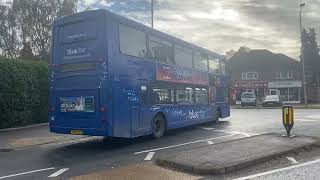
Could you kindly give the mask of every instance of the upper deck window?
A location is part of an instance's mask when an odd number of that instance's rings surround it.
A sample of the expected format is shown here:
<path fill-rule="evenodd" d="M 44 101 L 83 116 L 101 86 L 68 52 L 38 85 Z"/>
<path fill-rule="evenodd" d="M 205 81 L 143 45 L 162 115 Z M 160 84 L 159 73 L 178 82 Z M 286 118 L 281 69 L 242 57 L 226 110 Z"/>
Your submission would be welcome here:
<path fill-rule="evenodd" d="M 192 68 L 192 50 L 188 48 L 183 47 L 176 45 L 175 44 L 175 48 L 174 52 L 175 56 L 175 61 L 177 65 L 182 66 L 188 67 Z"/>
<path fill-rule="evenodd" d="M 194 63 L 195 69 L 201 70 L 208 71 L 208 57 L 204 54 L 197 52 L 195 52 L 194 55 Z"/>
<path fill-rule="evenodd" d="M 174 64 L 173 55 L 173 48 L 172 44 L 168 42 L 152 36 L 149 36 L 149 49 L 151 57 L 158 61 L 163 63 Z"/>
<path fill-rule="evenodd" d="M 143 32 L 130 27 L 126 26 L 122 24 L 119 24 L 119 34 L 120 48 L 120 52 L 123 54 L 138 57 L 143 57 L 145 56 L 147 51 L 146 44 L 146 34 Z"/>
<path fill-rule="evenodd" d="M 96 22 L 97 21 L 91 20 L 92 21 L 87 20 L 85 21 L 78 21 L 66 24 L 61 25 L 59 28 L 59 39 L 61 43 L 72 43 L 74 42 L 87 40 L 91 39 L 95 39 L 97 35 Z"/>
<path fill-rule="evenodd" d="M 220 70 L 219 59 L 209 58 L 209 72 L 217 74 L 221 73 L 220 72 Z"/>
<path fill-rule="evenodd" d="M 225 62 L 221 60 L 220 63 L 220 71 L 222 75 L 225 75 L 226 73 L 226 66 Z"/>

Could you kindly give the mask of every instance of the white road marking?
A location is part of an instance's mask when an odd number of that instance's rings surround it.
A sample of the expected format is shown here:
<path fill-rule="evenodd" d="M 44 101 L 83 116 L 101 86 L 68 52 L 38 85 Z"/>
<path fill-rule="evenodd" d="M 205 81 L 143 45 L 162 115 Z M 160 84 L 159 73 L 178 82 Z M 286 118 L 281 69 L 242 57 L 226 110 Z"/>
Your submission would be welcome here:
<path fill-rule="evenodd" d="M 304 163 L 291 166 L 283 168 L 281 168 L 273 170 L 260 173 L 248 176 L 235 179 L 233 180 L 246 180 L 255 178 L 268 175 L 275 173 L 284 171 L 292 169 L 301 167 L 317 163 L 320 163 L 320 159 L 316 159 L 318 160 L 311 161 Z"/>
<path fill-rule="evenodd" d="M 49 177 L 56 177 L 69 170 L 69 168 L 65 168 L 61 169 L 54 173 L 48 176 Z"/>
<path fill-rule="evenodd" d="M 30 171 L 19 173 L 5 176 L 1 176 L 0 179 L 2 179 L 18 176 L 28 174 L 34 173 L 38 172 L 51 170 L 56 169 L 54 167 L 50 167 L 50 168 L 41 169 Z"/>
<path fill-rule="evenodd" d="M 236 135 L 238 134 L 230 134 L 228 135 L 222 136 L 206 139 L 198 140 L 190 142 L 188 142 L 180 144 L 173 145 L 164 147 L 158 148 L 147 150 L 142 151 L 138 152 L 136 152 L 133 154 L 138 154 L 150 152 L 157 151 L 161 150 L 166 149 L 182 146 L 196 143 L 203 142 L 211 140 L 219 139 L 229 137 Z"/>
<path fill-rule="evenodd" d="M 209 141 L 207 141 L 209 145 L 212 145 L 213 143 L 213 141 L 211 140 Z"/>
<path fill-rule="evenodd" d="M 230 134 L 236 134 L 234 133 L 239 134 L 241 134 L 247 137 L 249 137 L 258 135 L 260 134 L 250 133 L 244 132 L 234 131 L 220 130 L 214 129 L 216 128 L 211 128 L 201 127 L 201 129 L 206 130 L 214 131 L 218 132 L 222 132 Z"/>
<path fill-rule="evenodd" d="M 145 158 L 144 160 L 147 161 L 151 160 L 155 153 L 156 152 L 149 152 Z"/>
<path fill-rule="evenodd" d="M 216 128 L 203 127 L 201 127 L 201 129 L 208 130 L 214 130 Z"/>
<path fill-rule="evenodd" d="M 298 162 L 292 157 L 285 157 L 293 164 L 298 164 Z"/>
<path fill-rule="evenodd" d="M 308 118 L 315 119 L 320 119 L 320 115 L 311 115 L 307 116 Z"/>
<path fill-rule="evenodd" d="M 305 119 L 295 119 L 295 121 L 304 122 L 317 122 L 317 120 Z"/>

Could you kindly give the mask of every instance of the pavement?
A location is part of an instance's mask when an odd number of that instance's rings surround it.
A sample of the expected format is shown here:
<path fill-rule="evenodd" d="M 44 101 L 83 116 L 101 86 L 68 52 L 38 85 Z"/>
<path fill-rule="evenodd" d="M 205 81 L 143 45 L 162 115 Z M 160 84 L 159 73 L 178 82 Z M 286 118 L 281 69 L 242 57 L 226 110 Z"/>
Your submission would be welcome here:
<path fill-rule="evenodd" d="M 319 142 L 317 138 L 307 136 L 283 137 L 278 134 L 263 134 L 249 137 L 212 145 L 210 146 L 203 146 L 169 154 L 165 154 L 157 157 L 155 162 L 159 165 L 192 173 L 201 174 L 226 174 L 254 164 L 260 163 L 269 159 L 283 155 L 304 148 L 309 148 L 315 145 L 319 145 Z"/>
<path fill-rule="evenodd" d="M 99 137 L 93 137 L 82 139 L 73 139 L 47 143 L 35 144 L 18 148 L 11 151 L 0 151 L 0 179 L 18 180 L 31 179 L 66 179 L 98 173 L 105 173 L 116 170 L 120 168 L 131 167 L 142 163 L 151 162 L 160 156 L 164 155 L 217 144 L 230 141 L 254 136 L 260 134 L 271 133 L 276 132 L 281 134 L 285 134 L 281 119 L 281 109 L 231 109 L 231 117 L 222 120 L 216 124 L 202 124 L 171 131 L 164 137 L 156 140 L 148 137 L 144 137 L 132 139 L 120 139 L 110 140 Z M 223 175 L 217 175 L 201 176 L 201 178 L 216 179 L 234 179 L 283 168 L 294 165 L 293 158 L 300 164 L 315 160 L 320 158 L 320 148 L 314 148 L 292 153 L 264 162 L 260 163 Z M 295 123 L 291 133 L 298 136 L 309 136 L 320 137 L 320 111 L 317 109 L 295 109 Z M 5 142 L 17 142 L 23 138 L 33 139 L 34 143 L 40 138 L 62 136 L 66 139 L 73 138 L 79 138 L 80 136 L 63 135 L 50 133 L 47 126 L 40 126 L 6 132 L 0 132 L 0 144 L 9 144 Z M 320 171 L 316 172 L 311 170 L 315 175 L 320 176 Z M 194 175 L 186 173 L 182 173 L 193 177 Z M 309 165 L 304 167 L 308 169 Z"/>
<path fill-rule="evenodd" d="M 34 125 L 26 127 L 7 129 L 2 129 L 0 132 L 0 152 L 16 150 L 17 149 L 26 147 L 31 146 L 47 144 L 60 142 L 74 140 L 82 138 L 86 138 L 86 136 L 76 136 L 68 135 L 54 134 L 49 132 L 49 128 L 47 123 L 42 123 L 44 124 Z"/>
<path fill-rule="evenodd" d="M 161 180 L 165 179 L 166 180 L 170 179 L 181 180 L 195 180 L 203 178 L 200 176 L 191 175 L 184 173 L 162 168 L 151 163 L 140 163 L 142 164 L 133 165 L 119 168 L 108 171 L 104 171 L 98 172 L 92 174 L 79 176 L 75 177 L 72 177 L 71 180 L 93 180 L 91 179 L 98 180 L 127 180 L 125 179 L 132 180 Z"/>

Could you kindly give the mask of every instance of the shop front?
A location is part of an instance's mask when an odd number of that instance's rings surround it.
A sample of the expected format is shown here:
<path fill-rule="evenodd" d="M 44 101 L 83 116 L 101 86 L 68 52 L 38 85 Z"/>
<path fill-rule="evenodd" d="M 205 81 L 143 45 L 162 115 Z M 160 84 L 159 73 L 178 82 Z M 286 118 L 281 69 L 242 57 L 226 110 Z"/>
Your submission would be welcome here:
<path fill-rule="evenodd" d="M 296 104 L 301 102 L 301 92 L 302 82 L 300 81 L 279 81 L 277 82 L 268 82 L 269 93 L 267 94 L 274 95 L 278 95 L 280 96 L 280 100 L 284 103 L 287 103 Z"/>
<path fill-rule="evenodd" d="M 236 101 L 241 101 L 241 94 L 244 92 L 254 92 L 257 98 L 258 102 L 261 102 L 265 96 L 267 93 L 268 95 L 268 82 L 266 81 L 236 81 L 233 85 L 232 87 L 231 96 L 234 103 L 238 102 Z"/>

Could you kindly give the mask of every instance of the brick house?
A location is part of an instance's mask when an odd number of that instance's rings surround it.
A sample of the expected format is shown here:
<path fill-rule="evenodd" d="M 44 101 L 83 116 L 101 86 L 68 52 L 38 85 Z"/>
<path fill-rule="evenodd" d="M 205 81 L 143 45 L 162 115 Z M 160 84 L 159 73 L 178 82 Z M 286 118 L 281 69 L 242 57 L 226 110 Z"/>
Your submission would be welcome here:
<path fill-rule="evenodd" d="M 300 62 L 285 55 L 281 54 L 275 54 L 267 50 L 250 50 L 248 51 L 238 52 L 227 61 L 227 68 L 231 76 L 230 100 L 233 104 L 240 100 L 241 92 L 254 92 L 256 95 L 259 102 L 261 102 L 266 95 L 279 95 L 281 99 L 284 103 L 298 103 L 302 102 L 301 97 L 302 88 L 301 75 L 301 67 Z"/>

